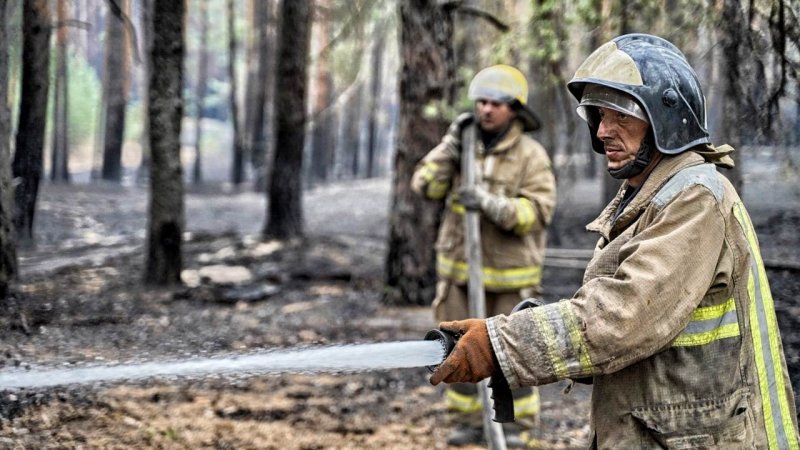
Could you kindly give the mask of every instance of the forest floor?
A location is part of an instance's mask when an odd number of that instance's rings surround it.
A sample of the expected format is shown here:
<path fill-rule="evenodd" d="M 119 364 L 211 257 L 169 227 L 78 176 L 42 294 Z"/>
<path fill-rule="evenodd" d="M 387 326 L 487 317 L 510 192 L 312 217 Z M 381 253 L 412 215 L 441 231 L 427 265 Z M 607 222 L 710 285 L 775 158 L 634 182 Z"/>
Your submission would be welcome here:
<path fill-rule="evenodd" d="M 20 279 L 0 318 L 0 372 L 72 367 L 142 361 L 163 361 L 313 345 L 416 340 L 436 326 L 428 307 L 386 307 L 381 301 L 390 189 L 388 179 L 341 183 L 305 192 L 306 240 L 287 242 L 263 242 L 258 237 L 264 221 L 265 201 L 262 194 L 222 192 L 219 188 L 188 192 L 186 199 L 187 230 L 184 250 L 185 286 L 173 289 L 147 289 L 142 284 L 146 189 L 97 185 L 42 187 L 37 218 L 37 247 L 20 250 Z M 344 374 L 295 374 L 143 380 L 134 382 L 0 391 L 0 449 L 34 449 L 373 449 L 443 448 L 449 428 L 440 389 L 430 385 L 425 367 Z M 542 387 L 543 402 L 539 427 L 531 432 L 538 448 L 565 449 L 586 447 L 590 388 L 579 384 L 566 394 L 564 383 Z M 773 201 L 748 203 L 766 258 L 784 259 L 796 257 L 800 242 L 796 232 L 800 217 L 795 190 L 781 202 L 768 187 Z M 800 386 L 800 283 L 794 270 L 770 270 L 770 277 L 795 388 Z M 582 228 L 598 211 L 591 186 L 560 191 L 557 240 L 560 247 L 590 249 L 595 239 Z M 545 301 L 570 296 L 580 284 L 582 270 L 546 267 L 544 274 Z"/>

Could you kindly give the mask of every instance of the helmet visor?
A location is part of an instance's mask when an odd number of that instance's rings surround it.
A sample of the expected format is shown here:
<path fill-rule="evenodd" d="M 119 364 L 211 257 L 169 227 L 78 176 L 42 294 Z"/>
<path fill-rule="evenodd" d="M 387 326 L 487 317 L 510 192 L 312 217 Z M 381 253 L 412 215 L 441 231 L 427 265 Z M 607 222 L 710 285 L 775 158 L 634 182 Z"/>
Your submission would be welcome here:
<path fill-rule="evenodd" d="M 591 125 L 596 125 L 597 114 L 593 114 L 589 107 L 599 107 L 608 108 L 623 113 L 641 120 L 649 124 L 649 120 L 644 110 L 634 98 L 620 91 L 603 86 L 590 84 L 585 88 L 578 107 L 577 112 L 580 117 Z"/>

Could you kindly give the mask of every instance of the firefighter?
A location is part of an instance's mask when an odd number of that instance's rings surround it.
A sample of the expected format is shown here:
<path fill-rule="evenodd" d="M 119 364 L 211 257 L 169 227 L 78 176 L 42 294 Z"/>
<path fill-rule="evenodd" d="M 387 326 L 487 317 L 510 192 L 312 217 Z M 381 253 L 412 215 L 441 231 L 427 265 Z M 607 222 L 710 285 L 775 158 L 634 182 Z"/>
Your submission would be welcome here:
<path fill-rule="evenodd" d="M 465 255 L 464 209 L 479 210 L 483 262 L 482 273 L 485 290 L 486 312 L 491 315 L 509 313 L 520 300 L 539 293 L 547 226 L 550 222 L 555 204 L 556 187 L 549 157 L 541 144 L 524 133 L 540 128 L 540 122 L 527 103 L 528 87 L 524 75 L 516 68 L 506 65 L 495 65 L 481 70 L 470 83 L 467 96 L 476 103 L 474 113 L 464 113 L 454 121 L 440 143 L 420 161 L 412 178 L 412 189 L 431 200 L 446 200 L 446 207 L 436 244 L 438 282 L 433 307 L 436 321 L 468 319 L 467 266 Z M 455 427 L 448 438 L 449 445 L 466 445 L 484 440 L 478 392 L 474 384 L 453 384 L 445 392 L 446 403 Z M 539 390 L 528 387 L 514 391 L 516 417 L 520 419 L 518 424 L 505 430 L 508 447 L 523 445 L 519 432 L 531 426 L 539 410 Z M 474 188 L 461 188 L 460 167 L 462 134 L 470 126 L 478 130 L 475 151 L 477 181 Z"/>
<path fill-rule="evenodd" d="M 600 236 L 584 277 L 584 284 L 571 299 L 495 317 L 443 323 L 439 327 L 464 333 L 451 355 L 431 377 L 431 382 L 477 382 L 499 369 L 512 387 L 541 385 L 563 379 L 589 378 L 592 382 L 592 448 L 641 448 L 798 449 L 798 434 L 796 410 L 776 320 L 772 298 L 752 223 L 735 189 L 716 167 L 733 167 L 729 146 L 712 147 L 706 125 L 705 100 L 696 76 L 683 54 L 673 44 L 652 35 L 622 35 L 596 49 L 581 65 L 567 87 L 579 102 L 578 113 L 590 127 L 593 151 L 605 154 L 610 175 L 625 180 L 616 197 L 587 228 Z"/>

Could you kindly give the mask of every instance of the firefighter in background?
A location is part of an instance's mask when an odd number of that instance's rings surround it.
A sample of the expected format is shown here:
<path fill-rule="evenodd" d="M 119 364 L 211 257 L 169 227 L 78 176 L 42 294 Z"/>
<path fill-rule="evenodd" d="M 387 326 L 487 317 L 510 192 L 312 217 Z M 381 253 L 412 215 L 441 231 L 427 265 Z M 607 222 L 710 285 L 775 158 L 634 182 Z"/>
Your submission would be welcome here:
<path fill-rule="evenodd" d="M 433 305 L 436 321 L 468 319 L 467 266 L 465 254 L 464 217 L 465 208 L 479 211 L 483 262 L 482 269 L 487 315 L 507 313 L 522 299 L 539 294 L 547 226 L 551 220 L 556 198 L 556 185 L 549 157 L 541 144 L 523 133 L 540 128 L 539 120 L 527 105 L 528 88 L 526 79 L 520 71 L 508 65 L 496 65 L 481 70 L 470 83 L 468 97 L 475 102 L 475 113 L 464 113 L 454 121 L 440 143 L 420 161 L 412 178 L 412 190 L 430 199 L 437 200 L 446 199 L 446 208 L 436 243 L 438 284 Z M 446 391 L 446 403 L 455 427 L 448 439 L 449 445 L 464 445 L 483 441 L 481 410 L 476 386 L 472 384 L 453 384 Z M 539 411 L 539 390 L 528 387 L 514 391 L 516 416 L 520 422 L 505 431 L 508 447 L 524 445 L 519 432 L 530 427 Z M 461 188 L 460 167 L 462 135 L 466 128 L 478 126 L 476 149 L 476 185 L 470 189 Z"/>
<path fill-rule="evenodd" d="M 752 223 L 737 192 L 716 166 L 733 167 L 729 146 L 712 147 L 706 125 L 705 100 L 695 73 L 682 53 L 670 43 L 653 35 L 623 35 L 596 49 L 579 68 L 567 87 L 579 102 L 578 113 L 589 125 L 594 151 L 605 154 L 610 175 L 625 180 L 616 197 L 587 228 L 600 234 L 594 256 L 587 266 L 583 285 L 571 299 L 533 308 L 518 307 L 511 315 L 439 324 L 442 329 L 464 332 L 453 352 L 432 376 L 430 382 L 476 382 L 500 369 L 512 387 L 540 385 L 562 379 L 588 377 L 593 381 L 592 412 L 593 448 L 632 448 L 799 449 L 797 417 L 771 294 Z"/>

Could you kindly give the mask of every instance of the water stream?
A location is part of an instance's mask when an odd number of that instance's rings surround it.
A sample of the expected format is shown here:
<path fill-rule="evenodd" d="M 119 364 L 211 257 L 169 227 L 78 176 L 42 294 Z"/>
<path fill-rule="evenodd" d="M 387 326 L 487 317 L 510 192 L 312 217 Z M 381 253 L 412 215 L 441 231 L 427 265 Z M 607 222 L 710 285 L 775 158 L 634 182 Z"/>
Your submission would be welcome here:
<path fill-rule="evenodd" d="M 444 349 L 440 341 L 421 341 L 405 341 L 365 344 L 338 345 L 287 350 L 278 350 L 249 354 L 173 361 L 35 370 L 0 371 L 0 389 L 52 387 L 60 385 L 134 381 L 149 378 L 193 378 L 214 375 L 248 375 L 289 373 L 354 372 L 438 365 L 444 358 Z"/>

